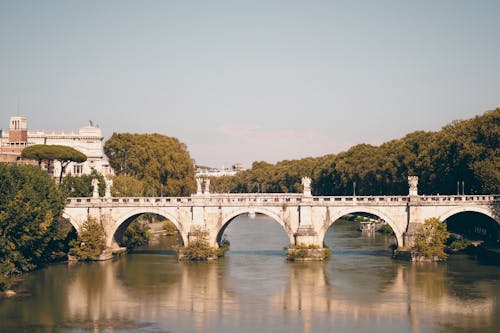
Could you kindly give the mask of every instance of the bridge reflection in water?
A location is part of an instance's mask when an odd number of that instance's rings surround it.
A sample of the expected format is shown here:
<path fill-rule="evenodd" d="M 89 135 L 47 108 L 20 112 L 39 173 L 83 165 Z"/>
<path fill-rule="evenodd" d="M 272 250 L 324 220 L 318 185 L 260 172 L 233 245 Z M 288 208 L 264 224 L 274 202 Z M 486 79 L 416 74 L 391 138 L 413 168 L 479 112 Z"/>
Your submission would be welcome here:
<path fill-rule="evenodd" d="M 83 331 L 144 332 L 288 332 L 454 332 L 461 331 L 496 332 L 499 323 L 500 311 L 496 300 L 500 294 L 499 268 L 481 266 L 471 260 L 453 258 L 446 264 L 419 264 L 395 261 L 383 253 L 387 245 L 385 236 L 379 235 L 368 239 L 348 223 L 336 222 L 326 236 L 327 244 L 334 249 L 332 259 L 326 262 L 306 263 L 287 263 L 280 251 L 263 251 L 259 253 L 241 250 L 230 252 L 226 259 L 212 263 L 180 263 L 172 256 L 152 253 L 128 255 L 117 260 L 92 264 L 56 265 L 28 274 L 19 291 L 31 293 L 29 297 L 0 301 L 0 332 L 19 331 L 34 331 L 40 326 L 39 332 L 79 332 Z M 288 239 L 277 223 L 269 220 L 281 233 L 280 238 L 270 229 L 263 230 L 263 235 L 275 237 L 269 243 L 280 243 Z M 236 249 L 238 240 L 229 226 L 227 230 Z M 247 220 L 250 229 L 261 219 Z M 243 231 L 239 239 L 247 239 L 248 233 Z"/>
<path fill-rule="evenodd" d="M 283 318 L 291 317 L 290 323 L 297 329 L 300 324 L 303 332 L 325 331 L 330 327 L 352 326 L 352 322 L 360 323 L 357 327 L 379 322 L 398 324 L 404 329 L 409 322 L 412 332 L 421 332 L 421 326 L 425 326 L 439 318 L 439 322 L 465 328 L 490 327 L 495 309 L 495 297 L 459 298 L 451 293 L 446 283 L 446 267 L 437 265 L 432 267 L 398 264 L 390 273 L 389 284 L 369 294 L 353 298 L 352 293 L 335 284 L 335 277 L 329 278 L 327 263 L 297 264 L 289 265 L 289 279 L 271 295 L 251 297 L 247 294 L 241 295 L 225 286 L 231 286 L 231 281 L 225 281 L 225 263 L 204 264 L 178 264 L 169 258 L 161 265 L 156 265 L 159 271 L 146 274 L 141 269 L 141 259 L 129 257 L 119 261 L 102 263 L 98 268 L 85 265 L 70 268 L 77 271 L 73 280 L 67 286 L 68 314 L 71 319 L 84 318 L 97 323 L 115 318 L 130 319 L 142 323 L 156 323 L 168 328 L 176 326 L 179 331 L 193 330 L 197 332 L 220 331 L 217 327 L 223 327 L 226 332 L 230 327 L 241 332 L 251 332 L 254 327 L 271 327 L 282 325 Z M 87 275 L 92 271 L 94 283 L 90 284 Z"/>
<path fill-rule="evenodd" d="M 337 223 L 334 232 L 328 233 L 327 238 L 334 250 L 332 259 L 326 262 L 312 263 L 287 263 L 281 255 L 275 255 L 273 251 L 259 253 L 240 251 L 233 252 L 224 260 L 213 263 L 179 263 L 172 257 L 157 255 L 130 255 L 119 260 L 98 265 L 78 265 L 70 268 L 75 278 L 67 285 L 69 318 L 87 318 L 97 323 L 115 318 L 131 319 L 140 323 L 152 323 L 165 330 L 175 332 L 252 332 L 259 331 L 286 332 L 363 331 L 406 332 L 429 332 L 454 327 L 464 330 L 491 331 L 498 311 L 496 301 L 499 292 L 498 283 L 491 280 L 498 272 L 497 267 L 486 268 L 466 259 L 452 260 L 447 264 L 415 264 L 394 261 L 380 252 L 388 245 L 385 236 L 377 235 L 369 239 L 352 229 L 352 224 Z M 260 228 L 280 242 L 286 242 L 286 235 L 281 231 L 280 239 L 272 229 Z M 249 229 L 240 229 L 241 236 L 236 241 L 248 240 Z M 253 228 L 260 219 L 246 220 L 248 228 Z M 477 268 L 482 270 L 482 279 L 475 275 Z M 279 225 L 269 219 L 271 224 L 279 230 Z M 255 234 L 251 238 L 258 242 Z"/>

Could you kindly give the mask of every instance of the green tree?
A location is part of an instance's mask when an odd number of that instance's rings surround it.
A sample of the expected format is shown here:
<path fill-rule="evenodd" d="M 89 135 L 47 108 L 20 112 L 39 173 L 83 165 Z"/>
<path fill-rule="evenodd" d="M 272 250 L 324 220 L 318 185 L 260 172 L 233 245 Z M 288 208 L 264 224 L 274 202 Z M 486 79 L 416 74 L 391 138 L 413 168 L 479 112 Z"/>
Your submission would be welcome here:
<path fill-rule="evenodd" d="M 188 245 L 184 247 L 178 249 L 178 255 L 180 260 L 191 260 L 196 261 L 213 259 L 224 254 L 223 251 L 219 253 L 217 248 L 210 246 L 208 240 L 208 235 L 203 232 L 197 232 L 194 237 L 194 239 L 190 241 Z"/>
<path fill-rule="evenodd" d="M 67 197 L 90 197 L 93 195 L 93 191 L 92 180 L 97 178 L 98 182 L 98 190 L 101 197 L 105 195 L 105 191 L 106 187 L 105 180 L 104 176 L 96 171 L 97 170 L 92 170 L 91 175 L 85 175 L 77 176 L 69 175 L 64 178 L 60 186 L 63 191 Z"/>
<path fill-rule="evenodd" d="M 71 242 L 70 254 L 81 260 L 94 260 L 102 254 L 106 247 L 104 230 L 103 226 L 99 223 L 95 217 L 89 215 L 86 220 L 82 225 L 78 235 L 77 239 Z"/>
<path fill-rule="evenodd" d="M 124 233 L 122 238 L 122 242 L 121 246 L 124 246 L 130 249 L 142 246 L 148 244 L 149 240 L 151 239 L 151 235 L 147 226 L 141 223 L 137 220 L 135 220 L 129 224 Z"/>
<path fill-rule="evenodd" d="M 41 266 L 49 261 L 54 250 L 60 248 L 57 242 L 63 242 L 67 235 L 68 229 L 61 218 L 65 200 L 63 193 L 55 184 L 47 173 L 36 167 L 24 165 L 9 165 L 0 163 L 0 269 L 3 276 L 10 276 L 26 272 Z"/>
<path fill-rule="evenodd" d="M 87 156 L 81 152 L 73 148 L 68 146 L 58 145 L 35 145 L 27 147 L 23 150 L 21 154 L 22 158 L 37 160 L 40 167 L 42 162 L 43 161 L 47 161 L 49 165 L 55 160 L 59 161 L 61 165 L 61 169 L 59 177 L 59 183 L 61 183 L 64 172 L 66 168 L 69 163 L 74 162 L 81 163 L 87 160 Z"/>
<path fill-rule="evenodd" d="M 421 225 L 418 230 L 414 242 L 413 250 L 418 254 L 432 260 L 436 258 L 441 259 L 445 259 L 447 256 L 444 251 L 449 235 L 447 229 L 447 225 L 436 218 L 430 218 L 425 220 L 424 224 Z"/>
<path fill-rule="evenodd" d="M 113 184 L 111 188 L 111 192 L 112 196 L 119 197 L 139 197 L 144 195 L 144 190 L 145 186 L 143 182 L 134 177 L 124 174 L 113 177 Z"/>
<path fill-rule="evenodd" d="M 187 196 L 194 192 L 196 187 L 193 162 L 185 145 L 175 138 L 157 134 L 145 134 L 113 133 L 112 137 L 105 143 L 104 150 L 117 175 L 126 175 L 131 176 L 145 183 L 144 195 Z"/>

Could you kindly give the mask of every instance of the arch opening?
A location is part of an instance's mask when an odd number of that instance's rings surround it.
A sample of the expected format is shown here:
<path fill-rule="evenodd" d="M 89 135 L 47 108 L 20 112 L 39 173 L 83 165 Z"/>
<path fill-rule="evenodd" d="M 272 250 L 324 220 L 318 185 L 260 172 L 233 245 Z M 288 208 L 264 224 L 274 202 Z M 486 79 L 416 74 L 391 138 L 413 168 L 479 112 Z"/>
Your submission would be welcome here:
<path fill-rule="evenodd" d="M 341 214 L 333 219 L 325 233 L 323 240 L 323 245 L 333 249 L 333 253 L 339 250 L 358 251 L 368 254 L 388 255 L 392 254 L 392 251 L 398 247 L 398 240 L 396 232 L 391 223 L 373 212 L 369 212 L 360 210 L 353 210 L 348 213 Z"/>
<path fill-rule="evenodd" d="M 229 253 L 247 253 L 284 256 L 283 248 L 290 244 L 290 232 L 282 222 L 271 214 L 261 211 L 241 211 L 233 214 L 225 219 L 225 223 L 223 223 L 216 236 L 216 242 L 220 247 L 227 240 L 230 244 L 230 249 Z"/>
<path fill-rule="evenodd" d="M 451 235 L 451 239 L 464 239 L 474 242 L 481 243 L 491 248 L 500 248 L 500 226 L 494 219 L 487 215 L 479 212 L 471 211 L 466 211 L 454 214 L 448 217 L 443 222 L 447 223 L 447 228 Z"/>
<path fill-rule="evenodd" d="M 146 248 L 151 251 L 173 251 L 176 247 L 184 245 L 184 241 L 178 227 L 164 215 L 152 212 L 140 212 L 125 218 L 123 222 L 118 226 L 113 235 L 113 241 L 121 247 L 126 247 L 129 249 L 140 249 L 144 250 Z"/>

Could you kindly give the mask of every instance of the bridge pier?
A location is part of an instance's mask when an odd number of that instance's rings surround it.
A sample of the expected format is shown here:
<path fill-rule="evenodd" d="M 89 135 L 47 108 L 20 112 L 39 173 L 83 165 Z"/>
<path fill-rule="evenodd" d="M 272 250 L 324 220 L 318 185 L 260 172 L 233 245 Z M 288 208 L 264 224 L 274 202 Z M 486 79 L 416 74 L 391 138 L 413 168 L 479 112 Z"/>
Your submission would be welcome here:
<path fill-rule="evenodd" d="M 305 245 L 322 246 L 322 242 L 318 240 L 318 233 L 314 230 L 313 226 L 300 226 L 296 233 L 294 233 L 294 244 L 291 245 Z"/>

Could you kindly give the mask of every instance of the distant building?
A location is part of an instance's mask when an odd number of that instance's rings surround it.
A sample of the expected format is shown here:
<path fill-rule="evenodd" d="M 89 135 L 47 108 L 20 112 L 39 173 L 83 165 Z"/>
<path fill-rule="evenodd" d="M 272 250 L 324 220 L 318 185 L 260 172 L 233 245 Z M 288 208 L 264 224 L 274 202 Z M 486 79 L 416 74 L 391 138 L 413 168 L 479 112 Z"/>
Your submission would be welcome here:
<path fill-rule="evenodd" d="M 103 135 L 101 129 L 96 125 L 91 122 L 89 126 L 82 127 L 78 132 L 28 131 L 27 121 L 25 117 L 14 116 L 10 118 L 9 131 L 0 131 L 0 162 L 24 164 L 34 164 L 33 161 L 21 160 L 21 153 L 23 149 L 29 146 L 37 144 L 58 145 L 69 146 L 78 150 L 87 156 L 87 160 L 83 163 L 70 163 L 66 168 L 64 175 L 72 174 L 77 175 L 89 174 L 94 170 L 106 176 L 114 174 L 103 151 Z M 55 161 L 52 172 L 54 177 L 58 177 L 61 167 L 59 163 Z"/>
<path fill-rule="evenodd" d="M 230 168 L 224 168 L 224 167 L 219 169 L 215 168 L 197 167 L 196 170 L 196 177 L 213 177 L 232 176 L 236 175 L 238 172 L 243 171 L 245 170 L 242 164 L 240 163 L 236 163 Z"/>

